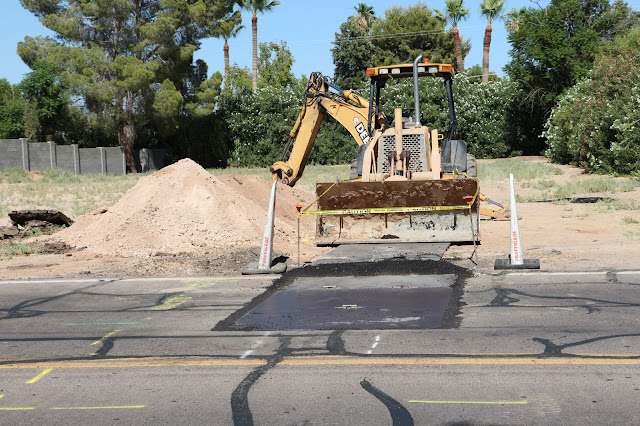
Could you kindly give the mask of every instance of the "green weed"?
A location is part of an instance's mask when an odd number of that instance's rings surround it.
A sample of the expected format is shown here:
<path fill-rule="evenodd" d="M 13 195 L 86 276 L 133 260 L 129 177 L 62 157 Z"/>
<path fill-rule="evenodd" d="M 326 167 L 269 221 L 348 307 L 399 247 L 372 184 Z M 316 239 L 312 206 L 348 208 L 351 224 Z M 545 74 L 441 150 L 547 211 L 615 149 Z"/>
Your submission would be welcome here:
<path fill-rule="evenodd" d="M 640 231 L 628 231 L 623 234 L 624 237 L 632 239 L 640 239 Z"/>
<path fill-rule="evenodd" d="M 640 206 L 633 201 L 626 203 L 622 201 L 613 199 L 605 199 L 596 203 L 596 207 L 599 212 L 622 211 L 631 211 L 640 210 Z"/>
<path fill-rule="evenodd" d="M 16 242 L 10 241 L 2 244 L 0 248 L 0 253 L 2 253 L 4 259 L 10 259 L 16 256 L 25 256 L 37 253 L 43 250 L 41 244 L 30 243 Z"/>
<path fill-rule="evenodd" d="M 31 228 L 33 229 L 28 229 L 23 235 L 24 238 L 36 237 L 44 235 L 43 231 L 39 228 Z"/>
<path fill-rule="evenodd" d="M 622 221 L 626 224 L 640 224 L 640 221 L 632 217 L 626 216 L 627 217 L 623 217 Z"/>
<path fill-rule="evenodd" d="M 551 175 L 563 175 L 562 169 L 545 163 L 534 163 L 516 159 L 509 159 L 507 160 L 490 162 L 486 163 L 481 163 L 478 167 L 478 176 L 481 181 L 484 179 L 491 180 L 500 180 L 509 179 L 509 175 L 512 173 L 516 181 L 531 180 L 545 177 Z"/>
<path fill-rule="evenodd" d="M 49 182 L 53 183 L 60 184 L 76 183 L 81 181 L 83 177 L 62 169 L 56 168 L 42 171 L 43 179 L 44 182 Z"/>
<path fill-rule="evenodd" d="M 554 195 L 557 198 L 570 198 L 580 194 L 605 193 L 627 192 L 633 190 L 640 185 L 640 180 L 635 179 L 595 178 L 581 181 L 570 181 L 558 188 Z"/>
<path fill-rule="evenodd" d="M 4 173 L 4 181 L 10 184 L 21 183 L 26 182 L 31 180 L 29 176 L 28 176 L 23 169 L 16 168 L 7 169 Z"/>

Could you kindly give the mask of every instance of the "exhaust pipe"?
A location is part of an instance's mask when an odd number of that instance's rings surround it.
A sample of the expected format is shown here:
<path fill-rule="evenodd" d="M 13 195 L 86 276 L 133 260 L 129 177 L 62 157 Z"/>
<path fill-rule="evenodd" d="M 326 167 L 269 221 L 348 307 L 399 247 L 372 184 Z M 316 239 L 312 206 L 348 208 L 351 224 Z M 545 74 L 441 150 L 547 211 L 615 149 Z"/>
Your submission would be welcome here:
<path fill-rule="evenodd" d="M 420 122 L 420 113 L 419 100 L 418 77 L 418 64 L 420 60 L 424 57 L 420 55 L 414 60 L 413 65 L 414 89 L 414 99 L 415 117 L 416 127 L 422 126 Z"/>

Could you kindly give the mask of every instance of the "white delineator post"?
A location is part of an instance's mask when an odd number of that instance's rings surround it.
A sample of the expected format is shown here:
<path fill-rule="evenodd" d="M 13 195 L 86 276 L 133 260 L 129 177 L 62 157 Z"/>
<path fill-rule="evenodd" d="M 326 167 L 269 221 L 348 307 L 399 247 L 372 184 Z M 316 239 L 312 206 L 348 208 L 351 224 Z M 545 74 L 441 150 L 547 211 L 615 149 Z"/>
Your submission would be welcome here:
<path fill-rule="evenodd" d="M 263 237 L 258 265 L 258 269 L 270 269 L 272 265 L 271 264 L 274 224 L 274 214 L 276 198 L 276 189 L 277 181 L 274 181 L 272 187 L 269 207 Z"/>
<path fill-rule="evenodd" d="M 511 240 L 510 263 L 513 265 L 522 265 L 524 262 L 522 251 L 518 221 L 518 216 L 516 202 L 514 176 L 510 174 L 510 195 L 511 223 L 511 234 L 510 238 Z"/>

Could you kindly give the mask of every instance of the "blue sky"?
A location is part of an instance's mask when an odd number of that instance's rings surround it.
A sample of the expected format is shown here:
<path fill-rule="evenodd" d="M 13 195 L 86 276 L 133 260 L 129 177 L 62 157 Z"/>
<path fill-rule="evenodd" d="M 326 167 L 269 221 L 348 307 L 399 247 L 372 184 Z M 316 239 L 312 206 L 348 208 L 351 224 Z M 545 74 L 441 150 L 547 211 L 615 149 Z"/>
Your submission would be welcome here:
<path fill-rule="evenodd" d="M 355 13 L 354 6 L 361 0 L 324 0 L 316 3 L 306 0 L 280 0 L 280 5 L 272 12 L 258 16 L 258 36 L 260 42 L 285 41 L 294 56 L 293 72 L 298 77 L 317 71 L 329 76 L 333 75 L 331 48 L 340 24 Z M 4 5 L 0 20 L 0 35 L 2 39 L 0 46 L 0 55 L 2 62 L 0 69 L 0 78 L 5 78 L 13 84 L 18 83 L 29 70 L 16 53 L 17 43 L 27 36 L 52 35 L 33 15 L 21 7 L 19 0 L 1 0 Z M 480 1 L 466 1 L 466 6 L 471 9 L 470 18 L 459 24 L 460 35 L 466 39 L 471 39 L 472 49 L 465 59 L 465 66 L 469 67 L 482 62 L 482 42 L 486 20 L 480 14 Z M 251 68 L 251 16 L 243 11 L 243 22 L 245 29 L 229 42 L 231 62 Z M 490 64 L 491 71 L 501 74 L 502 68 L 509 60 L 505 26 L 503 22 L 493 22 Z M 203 59 L 208 65 L 210 74 L 218 70 L 223 71 L 223 41 L 216 39 L 203 40 L 201 48 L 196 54 L 196 59 Z M 417 4 L 418 0 L 367 0 L 366 4 L 373 7 L 376 15 L 383 16 L 386 9 L 394 4 L 405 7 Z M 505 11 L 514 8 L 536 6 L 529 0 L 507 0 Z M 445 0 L 422 1 L 431 8 L 444 10 Z M 640 10 L 640 0 L 627 0 L 628 4 L 636 10 Z M 541 5 L 547 4 L 549 0 L 540 0 Z"/>

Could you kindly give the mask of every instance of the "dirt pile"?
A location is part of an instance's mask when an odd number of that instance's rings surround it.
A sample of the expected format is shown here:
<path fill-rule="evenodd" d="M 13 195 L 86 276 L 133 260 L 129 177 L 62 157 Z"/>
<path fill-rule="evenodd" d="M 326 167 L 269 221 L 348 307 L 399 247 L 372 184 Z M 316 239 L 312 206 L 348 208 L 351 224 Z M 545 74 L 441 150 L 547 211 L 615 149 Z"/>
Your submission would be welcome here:
<path fill-rule="evenodd" d="M 150 176 L 144 177 L 113 206 L 82 216 L 69 228 L 55 235 L 57 239 L 71 246 L 98 254 L 130 257 L 185 253 L 218 253 L 222 250 L 232 250 L 240 246 L 259 246 L 262 238 L 272 184 L 256 176 L 244 176 L 232 175 L 215 177 L 191 160 L 185 159 L 163 169 Z M 297 242 L 297 217 L 294 205 L 299 202 L 308 205 L 314 199 L 310 194 L 284 185 L 279 185 L 277 195 L 274 246 L 291 247 Z M 301 236 L 308 238 L 313 234 L 314 220 L 306 216 L 301 223 Z"/>

